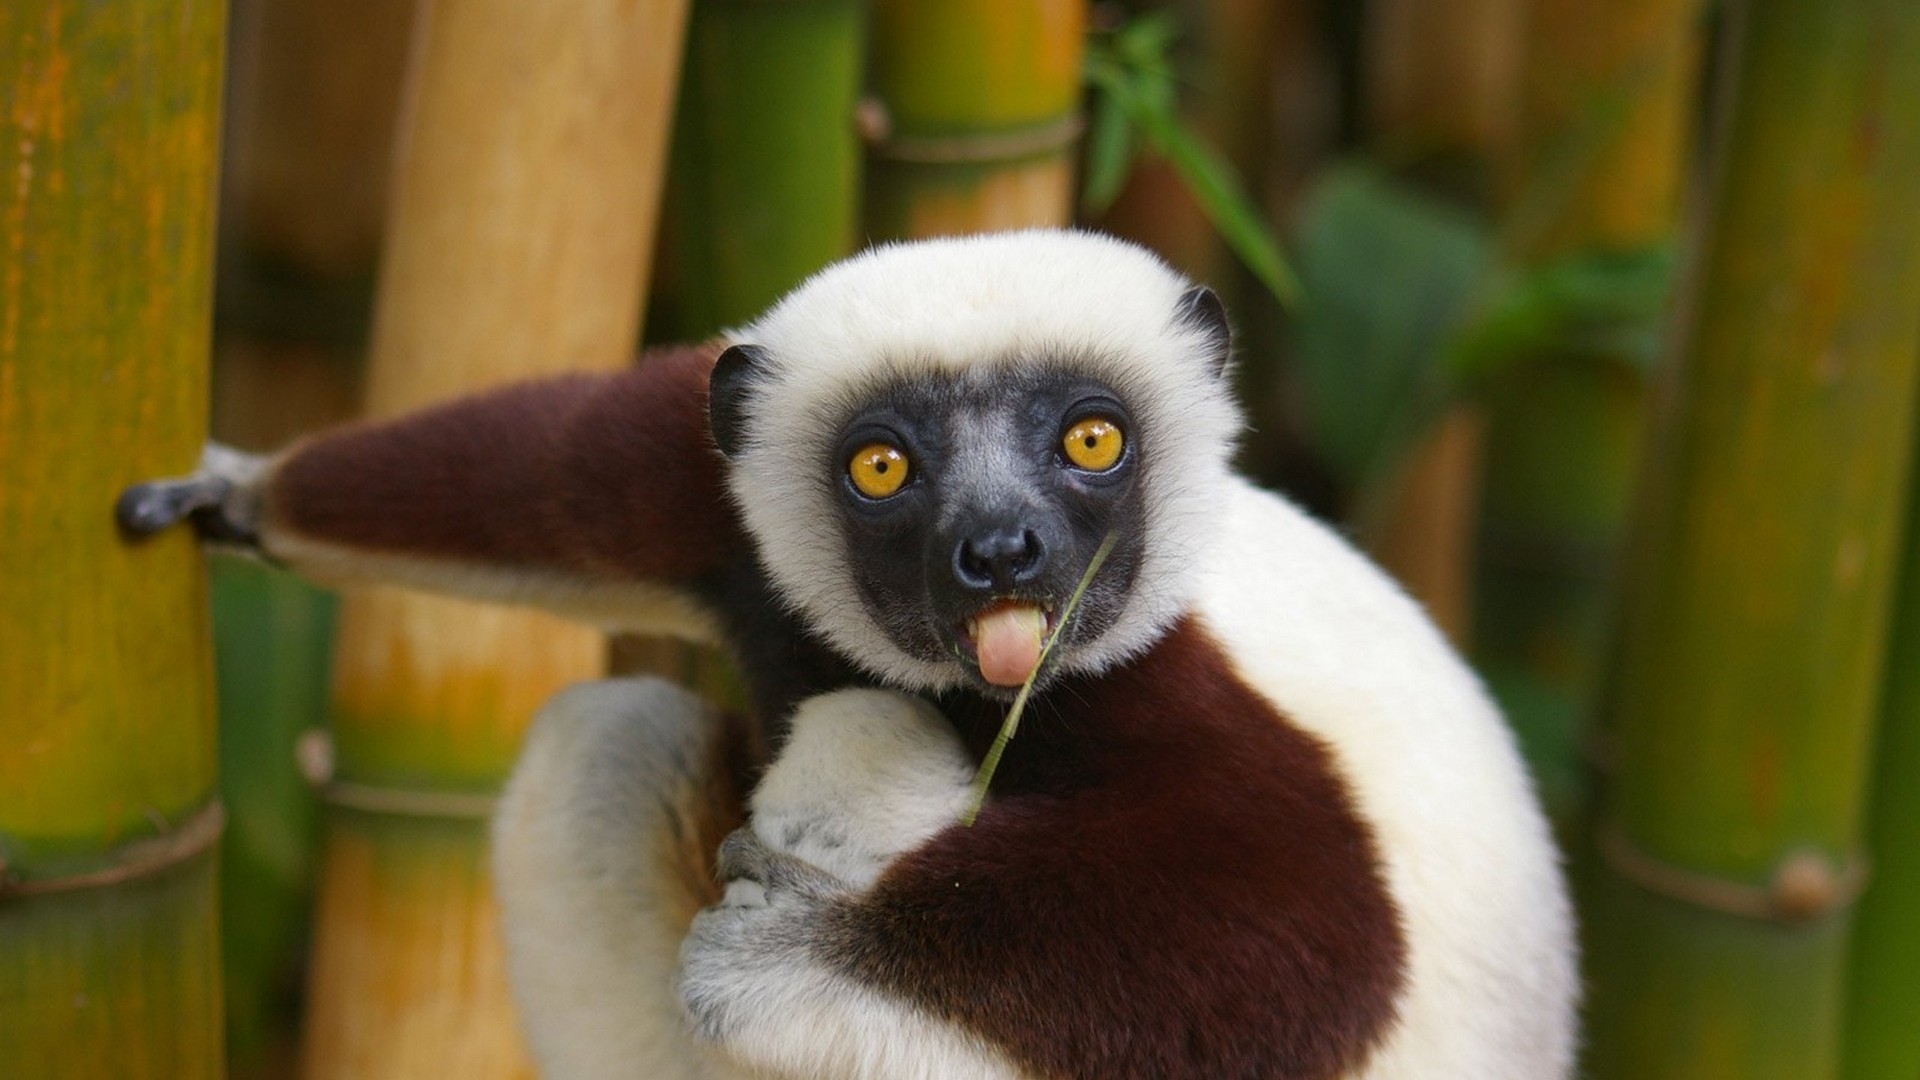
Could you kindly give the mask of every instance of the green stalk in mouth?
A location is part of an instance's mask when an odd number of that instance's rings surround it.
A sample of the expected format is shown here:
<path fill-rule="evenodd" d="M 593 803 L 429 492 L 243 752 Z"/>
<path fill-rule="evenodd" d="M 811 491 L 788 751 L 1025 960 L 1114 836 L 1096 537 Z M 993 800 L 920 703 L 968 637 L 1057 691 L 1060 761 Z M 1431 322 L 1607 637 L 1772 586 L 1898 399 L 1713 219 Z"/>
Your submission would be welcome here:
<path fill-rule="evenodd" d="M 1040 648 L 1037 660 L 1033 663 L 973 781 L 969 802 L 960 819 L 962 824 L 969 827 L 974 823 L 983 804 L 990 782 L 1008 743 L 1016 732 L 1033 687 L 1051 650 L 1066 628 L 1078 605 L 1115 543 L 1116 535 L 1110 533 L 1095 552 L 1062 610 L 1059 620 Z"/>

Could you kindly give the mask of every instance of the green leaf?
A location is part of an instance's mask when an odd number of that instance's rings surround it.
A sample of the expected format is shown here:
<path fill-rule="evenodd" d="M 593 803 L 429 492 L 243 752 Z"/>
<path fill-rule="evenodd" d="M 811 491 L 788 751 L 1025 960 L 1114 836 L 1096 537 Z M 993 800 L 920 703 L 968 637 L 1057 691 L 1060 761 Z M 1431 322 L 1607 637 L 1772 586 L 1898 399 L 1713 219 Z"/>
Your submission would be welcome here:
<path fill-rule="evenodd" d="M 1629 362 L 1640 374 L 1650 374 L 1659 354 L 1677 260 L 1671 245 L 1664 244 L 1634 251 L 1580 253 L 1531 270 L 1503 274 L 1492 282 L 1480 313 L 1450 347 L 1446 363 L 1449 379 L 1464 386 L 1483 382 L 1536 357 L 1588 357 Z"/>
<path fill-rule="evenodd" d="M 1110 207 L 1122 188 L 1135 154 L 1134 133 L 1124 107 L 1111 93 L 1098 95 L 1092 105 L 1092 120 L 1087 139 L 1082 207 L 1088 214 L 1100 214 Z"/>
<path fill-rule="evenodd" d="M 1177 24 L 1168 13 L 1157 13 L 1134 20 L 1089 44 L 1084 76 L 1094 92 L 1082 205 L 1095 214 L 1110 205 L 1123 185 L 1127 170 L 1136 156 L 1135 135 L 1169 162 L 1215 230 L 1264 285 L 1289 308 L 1299 302 L 1300 289 L 1270 225 L 1229 164 L 1188 130 L 1179 114 L 1177 73 L 1168 56 L 1177 36 Z"/>
<path fill-rule="evenodd" d="M 1362 483 L 1394 459 L 1444 405 L 1449 387 L 1441 361 L 1452 337 L 1467 318 L 1493 255 L 1487 227 L 1466 213 L 1420 195 L 1366 167 L 1346 164 L 1325 171 L 1305 201 L 1294 253 L 1305 300 L 1297 309 L 1292 335 L 1305 391 L 1305 405 L 1318 448 L 1349 482 Z"/>
<path fill-rule="evenodd" d="M 1237 175 L 1224 160 L 1169 118 L 1147 112 L 1142 122 L 1154 147 L 1168 160 L 1203 212 L 1235 254 L 1270 292 L 1290 308 L 1299 305 L 1302 290 L 1265 218 L 1241 187 Z"/>

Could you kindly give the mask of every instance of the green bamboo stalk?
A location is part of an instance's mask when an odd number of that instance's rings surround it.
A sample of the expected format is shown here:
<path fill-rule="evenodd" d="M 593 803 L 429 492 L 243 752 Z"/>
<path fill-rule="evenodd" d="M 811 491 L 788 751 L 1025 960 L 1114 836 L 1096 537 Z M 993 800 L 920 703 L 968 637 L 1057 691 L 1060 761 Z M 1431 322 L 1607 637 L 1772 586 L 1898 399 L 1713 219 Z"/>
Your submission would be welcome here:
<path fill-rule="evenodd" d="M 768 3 L 763 0 L 699 0 L 692 8 L 675 127 L 661 248 L 672 279 L 656 285 L 654 318 L 663 340 L 698 340 L 754 317 L 809 274 L 854 250 L 858 226 L 861 150 L 854 120 L 861 83 L 867 6 L 858 0 Z"/>
<path fill-rule="evenodd" d="M 1628 552 L 1622 634 L 1608 700 L 1619 756 L 1600 834 L 1616 901 L 1595 917 L 1592 1048 L 1595 1077 L 1820 1078 L 1836 1076 L 1848 904 L 1859 879 L 1861 824 L 1920 368 L 1920 207 L 1912 186 L 1920 161 L 1920 7 L 1898 0 L 1758 0 L 1731 21 L 1714 179 L 1677 333 L 1676 356 Z"/>
<path fill-rule="evenodd" d="M 767 3 L 763 0 L 698 0 L 690 13 L 647 336 L 656 341 L 699 341 L 754 318 L 807 276 L 854 250 L 858 225 L 862 152 L 854 120 L 863 76 L 867 5 L 859 0 Z M 649 673 L 678 679 L 719 700 L 744 704 L 737 675 L 722 651 L 623 635 L 612 640 L 609 668 L 618 674 Z"/>
<path fill-rule="evenodd" d="M 867 237 L 878 240 L 1066 224 L 1072 219 L 1072 153 L 1077 137 L 1085 16 L 1082 0 L 876 0 L 869 53 L 872 99 L 864 117 L 870 149 L 864 215 Z"/>
<path fill-rule="evenodd" d="M 0 619 L 0 925 L 0 1070 L 26 1078 L 189 1078 L 221 1075 L 220 984 L 212 840 L 218 835 L 210 658 L 201 560 L 186 534 L 127 546 L 111 526 L 113 498 L 129 481 L 191 469 L 204 436 L 223 6 L 172 2 L 95 4 L 28 0 L 0 6 L 0 85 L 9 88 L 0 137 L 0 401 Z"/>
<path fill-rule="evenodd" d="M 323 727 L 335 597 L 286 573 L 249 561 L 222 557 L 209 565 L 219 710 L 222 718 L 219 742 L 221 796 L 232 818 L 222 849 L 219 877 L 229 1075 L 266 1077 L 285 1075 L 294 1059 L 298 1019 L 285 988 L 294 984 L 305 960 L 318 841 L 318 799 L 297 766 L 299 740 Z"/>
<path fill-rule="evenodd" d="M 1916 458 L 1910 473 L 1905 554 L 1886 664 L 1868 835 L 1873 876 L 1856 916 L 1850 961 L 1845 1047 L 1846 1080 L 1911 1080 L 1920 1074 L 1920 439 L 1915 440 Z"/>
<path fill-rule="evenodd" d="M 1528 358 L 1485 389 L 1486 420 L 1479 554 L 1473 569 L 1474 657 L 1520 734 L 1555 817 L 1564 819 L 1586 804 L 1588 785 L 1577 748 L 1595 707 L 1626 513 L 1645 438 L 1646 378 L 1625 349 L 1588 350 Z M 1506 191 L 1502 241 L 1508 261 L 1525 268 L 1596 253 L 1639 254 L 1669 243 L 1676 227 L 1698 81 L 1701 0 L 1529 0 L 1516 133 L 1499 165 Z"/>

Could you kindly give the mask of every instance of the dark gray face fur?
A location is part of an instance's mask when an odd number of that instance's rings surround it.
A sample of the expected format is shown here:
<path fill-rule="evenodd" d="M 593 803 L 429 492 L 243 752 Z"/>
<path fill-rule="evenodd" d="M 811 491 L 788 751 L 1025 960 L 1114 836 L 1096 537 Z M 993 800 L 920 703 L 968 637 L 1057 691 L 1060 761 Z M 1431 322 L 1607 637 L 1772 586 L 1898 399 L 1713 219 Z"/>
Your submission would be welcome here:
<path fill-rule="evenodd" d="M 932 662 L 958 660 L 977 687 L 995 694 L 1008 692 L 979 678 L 965 621 L 990 606 L 1008 600 L 1035 602 L 1048 608 L 1051 629 L 1103 539 L 1113 533 L 1116 543 L 1059 639 L 1061 649 L 1096 638 L 1113 624 L 1125 606 L 1143 555 L 1144 510 L 1140 480 L 1152 451 L 1122 399 L 1107 385 L 1063 365 L 913 378 L 881 390 L 851 410 L 831 459 L 821 463 L 838 489 L 841 524 L 857 588 L 870 614 L 902 652 Z M 860 493 L 847 475 L 847 463 L 864 445 L 886 442 L 904 449 L 911 467 L 908 482 L 889 498 L 873 499 Z M 1074 422 L 1100 416 L 1119 422 L 1126 442 L 1119 462 L 1100 473 L 1074 466 L 1063 453 L 1062 435 Z"/>

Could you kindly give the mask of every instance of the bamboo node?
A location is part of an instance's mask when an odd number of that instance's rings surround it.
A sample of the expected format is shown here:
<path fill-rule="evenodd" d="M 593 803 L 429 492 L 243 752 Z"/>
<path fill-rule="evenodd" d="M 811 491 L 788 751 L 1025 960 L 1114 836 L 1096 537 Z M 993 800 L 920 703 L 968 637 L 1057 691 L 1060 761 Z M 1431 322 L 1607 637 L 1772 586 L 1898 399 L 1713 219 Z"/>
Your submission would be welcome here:
<path fill-rule="evenodd" d="M 295 757 L 302 776 L 324 802 L 372 814 L 463 820 L 486 820 L 492 817 L 497 799 L 494 794 L 392 787 L 334 778 L 337 758 L 330 734 L 321 728 L 304 731 L 295 745 Z"/>
<path fill-rule="evenodd" d="M 1066 150 L 1074 145 L 1082 133 L 1083 123 L 1078 113 L 1038 126 L 1018 130 L 956 134 L 901 136 L 892 134 L 890 114 L 884 103 L 874 100 L 856 110 L 856 123 L 874 157 L 912 163 L 935 164 L 993 163 L 1020 160 Z"/>
<path fill-rule="evenodd" d="M 1606 863 L 1620 876 L 1645 890 L 1686 904 L 1742 918 L 1783 923 L 1804 923 L 1820 920 L 1857 903 L 1869 877 L 1867 859 L 1857 851 L 1839 862 L 1817 849 L 1798 849 L 1782 857 L 1765 886 L 1756 886 L 1680 866 L 1650 854 L 1634 845 L 1616 824 L 1604 824 L 1598 830 L 1598 847 Z"/>
<path fill-rule="evenodd" d="M 110 886 L 154 876 L 189 860 L 210 848 L 223 833 L 226 820 L 223 805 L 216 799 L 206 803 L 177 827 L 115 848 L 98 857 L 93 868 L 61 876 L 22 878 L 0 859 L 0 900 Z"/>

